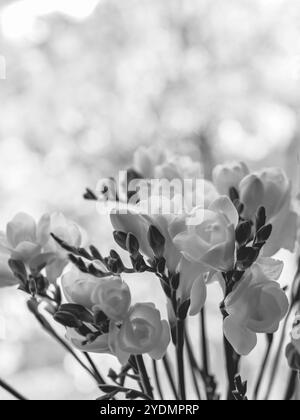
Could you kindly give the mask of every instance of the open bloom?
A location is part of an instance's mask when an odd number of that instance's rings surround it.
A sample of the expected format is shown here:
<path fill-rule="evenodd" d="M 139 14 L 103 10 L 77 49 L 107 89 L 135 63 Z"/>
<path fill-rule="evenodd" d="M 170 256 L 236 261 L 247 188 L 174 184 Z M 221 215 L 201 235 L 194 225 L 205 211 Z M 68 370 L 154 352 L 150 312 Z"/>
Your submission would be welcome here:
<path fill-rule="evenodd" d="M 233 268 L 235 260 L 235 229 L 238 223 L 239 217 L 237 211 L 228 197 L 222 196 L 213 202 L 208 209 L 196 209 L 187 222 L 186 230 L 180 233 L 174 238 L 174 242 L 185 258 L 192 263 L 198 263 L 204 265 L 207 271 L 213 270 L 226 272 Z"/>
<path fill-rule="evenodd" d="M 278 329 L 281 321 L 287 313 L 289 305 L 287 297 L 276 281 L 280 274 L 281 270 L 278 270 L 278 264 L 271 259 L 267 259 L 264 265 L 256 264 L 246 272 L 243 278 L 225 300 L 225 309 L 228 315 L 224 321 L 224 332 L 227 339 L 231 344 L 237 353 L 241 355 L 247 355 L 253 350 L 257 343 L 257 333 L 275 333 Z"/>
<path fill-rule="evenodd" d="M 201 178 L 202 172 L 202 168 L 200 162 L 193 161 L 190 156 L 182 156 L 177 154 L 167 153 L 154 146 L 148 148 L 144 147 L 140 147 L 135 153 L 134 158 L 134 167 L 138 172 L 139 174 L 148 179 L 166 179 L 170 181 L 177 179 L 186 179 Z"/>
<path fill-rule="evenodd" d="M 242 162 L 234 162 L 216 166 L 213 171 L 213 181 L 219 193 L 223 195 L 228 195 L 231 187 L 235 187 L 238 191 L 239 185 L 243 178 L 249 174 L 249 170 L 246 164 Z"/>
<path fill-rule="evenodd" d="M 264 255 L 269 256 L 273 255 L 282 248 L 292 251 L 294 250 L 297 232 L 297 215 L 292 208 L 292 197 L 291 193 L 292 189 L 291 183 L 282 169 L 278 168 L 268 168 L 248 175 L 241 181 L 239 188 L 241 200 L 245 206 L 244 217 L 248 219 L 253 219 L 258 208 L 262 206 L 266 208 L 267 221 L 272 224 L 273 228 L 272 234 L 270 238 L 267 242 L 264 248 Z"/>
<path fill-rule="evenodd" d="M 98 309 L 105 313 L 108 318 L 114 321 L 119 321 L 123 320 L 127 316 L 131 303 L 131 295 L 130 290 L 127 284 L 120 279 L 120 277 L 116 276 L 111 278 L 100 279 L 100 281 L 97 285 L 92 294 L 91 299 L 94 305 L 93 308 L 94 311 Z"/>
<path fill-rule="evenodd" d="M 134 355 L 148 354 L 155 360 L 161 359 L 166 353 L 170 340 L 170 332 L 168 322 L 164 320 L 161 320 L 160 312 L 156 309 L 154 304 L 150 303 L 139 303 L 132 307 L 127 317 L 124 321 L 120 330 L 116 335 L 117 342 L 117 346 L 123 354 Z"/>
<path fill-rule="evenodd" d="M 8 257 L 0 254 L 0 288 L 2 288 L 12 286 L 19 284 L 19 280 L 13 275 L 8 265 Z"/>
<path fill-rule="evenodd" d="M 95 289 L 101 280 L 90 275 L 81 272 L 77 269 L 74 268 L 62 276 L 61 283 L 62 289 L 65 297 L 68 303 L 72 303 L 80 305 L 90 310 L 91 310 L 94 304 L 92 300 L 92 296 Z"/>
<path fill-rule="evenodd" d="M 48 232 L 56 234 L 55 235 L 67 243 L 71 246 L 78 247 L 80 246 L 82 241 L 82 237 L 80 229 L 77 224 L 72 221 L 68 219 L 61 213 L 53 213 L 49 218 Z M 67 252 L 58 244 L 56 242 L 53 238 L 49 236 L 47 242 L 44 247 L 44 251 L 55 255 L 55 258 L 52 263 L 48 265 L 46 269 L 47 277 L 50 282 L 55 282 L 62 274 L 64 269 L 69 262 Z"/>
<path fill-rule="evenodd" d="M 127 316 L 131 302 L 131 294 L 128 285 L 122 281 L 121 277 L 109 275 L 107 277 L 99 278 L 83 273 L 76 269 L 74 269 L 64 275 L 63 276 L 61 282 L 64 295 L 66 299 L 69 303 L 74 303 L 82 306 L 93 312 L 100 311 L 104 312 L 109 319 L 115 321 L 120 321 Z"/>
<path fill-rule="evenodd" d="M 20 260 L 28 264 L 30 261 L 41 253 L 42 248 L 49 239 L 49 233 L 48 229 L 49 221 L 49 216 L 43 216 L 37 224 L 31 216 L 25 213 L 19 213 L 7 224 L 6 233 L 2 232 L 0 234 L 0 252 L 10 255 L 12 259 Z"/>

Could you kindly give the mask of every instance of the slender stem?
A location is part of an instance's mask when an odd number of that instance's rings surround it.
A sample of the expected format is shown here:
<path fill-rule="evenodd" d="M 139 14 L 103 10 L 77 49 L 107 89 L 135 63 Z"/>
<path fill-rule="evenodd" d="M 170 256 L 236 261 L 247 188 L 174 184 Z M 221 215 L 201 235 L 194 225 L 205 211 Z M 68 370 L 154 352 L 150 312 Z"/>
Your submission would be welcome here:
<path fill-rule="evenodd" d="M 87 352 L 83 352 L 84 355 L 88 361 L 97 379 L 99 384 L 104 384 L 106 383 L 104 379 L 100 373 L 94 362 L 91 357 Z"/>
<path fill-rule="evenodd" d="M 178 379 L 178 392 L 181 400 L 185 401 L 186 399 L 185 375 L 184 362 L 184 351 L 185 333 L 184 335 L 185 327 L 185 322 L 182 320 L 177 319 L 177 344 L 176 348 L 177 352 L 177 357 Z"/>
<path fill-rule="evenodd" d="M 275 381 L 275 378 L 278 372 L 278 369 L 280 358 L 281 357 L 284 344 L 286 336 L 286 332 L 288 324 L 289 319 L 292 311 L 292 307 L 290 307 L 290 309 L 286 317 L 283 325 L 279 344 L 278 345 L 276 355 L 271 368 L 271 373 L 268 385 L 266 394 L 264 400 L 269 400 Z"/>
<path fill-rule="evenodd" d="M 186 333 L 187 352 L 192 375 L 193 383 L 196 395 L 197 395 L 198 400 L 202 400 L 200 391 L 198 383 L 197 378 L 196 372 L 199 373 L 199 368 L 198 366 L 191 347 L 187 334 Z"/>
<path fill-rule="evenodd" d="M 288 385 L 285 395 L 284 400 L 286 401 L 291 401 L 294 395 L 297 383 L 298 376 L 298 372 L 296 371 L 292 371 L 289 378 Z"/>
<path fill-rule="evenodd" d="M 18 400 L 26 401 L 27 399 L 17 391 L 4 381 L 5 380 L 0 379 L 0 387 L 1 387 L 6 391 L 13 396 Z"/>
<path fill-rule="evenodd" d="M 172 371 L 170 365 L 170 364 L 167 353 L 163 359 L 163 362 L 167 375 L 169 382 L 173 392 L 174 396 L 176 400 L 179 400 L 179 395 L 178 397 L 177 390 L 175 384 L 174 377 L 173 379 Z"/>
<path fill-rule="evenodd" d="M 35 317 L 36 319 L 46 332 L 60 344 L 61 344 L 64 349 L 72 355 L 72 356 L 82 367 L 85 370 L 94 378 L 98 385 L 98 379 L 95 375 L 82 361 L 68 343 L 59 336 L 50 324 L 46 319 L 38 310 L 38 309 L 31 305 L 28 305 L 28 307 L 31 312 Z"/>
<path fill-rule="evenodd" d="M 145 394 L 146 394 L 152 399 L 154 399 L 152 387 L 150 381 L 144 362 L 143 356 L 141 355 L 137 355 L 136 358 L 137 363 L 142 382 Z"/>
<path fill-rule="evenodd" d="M 235 377 L 238 372 L 240 357 L 234 350 L 231 345 L 228 341 L 224 335 L 224 345 L 226 360 L 226 364 L 228 381 L 228 385 L 227 400 L 234 400 L 233 392 L 235 388 Z"/>
<path fill-rule="evenodd" d="M 274 337 L 272 334 L 268 334 L 270 335 L 267 335 L 267 340 L 268 340 L 266 352 L 264 359 L 263 359 L 261 367 L 259 376 L 256 383 L 254 394 L 254 399 L 257 400 L 261 386 L 263 378 L 265 374 L 270 355 L 271 354 L 272 346 L 274 341 Z"/>
<path fill-rule="evenodd" d="M 157 365 L 157 361 L 155 360 L 153 360 L 153 368 L 155 379 L 157 389 L 161 400 L 164 400 L 164 396 L 163 394 L 160 380 Z"/>
<path fill-rule="evenodd" d="M 203 308 L 200 314 L 201 332 L 201 351 L 203 363 L 203 369 L 206 376 L 209 376 L 209 372 L 210 370 L 209 366 L 208 349 L 207 339 L 206 328 L 206 317 L 205 308 Z"/>

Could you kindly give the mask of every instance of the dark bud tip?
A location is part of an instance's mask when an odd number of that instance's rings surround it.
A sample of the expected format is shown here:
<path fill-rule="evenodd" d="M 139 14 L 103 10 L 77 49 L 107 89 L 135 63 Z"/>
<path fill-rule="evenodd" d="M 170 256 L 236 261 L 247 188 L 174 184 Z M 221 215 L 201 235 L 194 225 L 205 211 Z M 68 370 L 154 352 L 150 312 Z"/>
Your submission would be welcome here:
<path fill-rule="evenodd" d="M 232 202 L 236 202 L 235 201 L 240 199 L 240 196 L 238 191 L 235 187 L 231 187 L 229 190 L 229 196 Z"/>
<path fill-rule="evenodd" d="M 136 255 L 139 253 L 139 249 L 140 247 L 139 242 L 135 236 L 131 233 L 130 232 L 127 236 L 126 241 L 126 248 L 131 255 Z"/>
<path fill-rule="evenodd" d="M 266 221 L 266 211 L 264 207 L 260 207 L 257 212 L 256 215 L 256 231 L 259 231 L 264 225 L 265 227 Z"/>
<path fill-rule="evenodd" d="M 262 227 L 257 233 L 257 242 L 266 242 L 270 237 L 272 233 L 273 228 L 271 224 L 269 224 L 267 225 Z"/>
<path fill-rule="evenodd" d="M 66 327 L 73 328 L 80 328 L 82 324 L 72 313 L 63 311 L 58 311 L 54 316 L 55 321 Z"/>
<path fill-rule="evenodd" d="M 172 288 L 174 291 L 178 290 L 180 282 L 180 273 L 177 273 L 173 275 L 171 279 L 171 284 Z"/>
<path fill-rule="evenodd" d="M 251 247 L 243 247 L 238 250 L 237 254 L 237 258 L 238 262 L 243 268 L 244 269 L 249 268 L 257 259 L 259 254 L 259 250 L 255 248 Z"/>
<path fill-rule="evenodd" d="M 160 258 L 157 262 L 156 267 L 157 272 L 162 275 L 165 274 L 166 264 L 166 260 L 164 258 Z"/>
<path fill-rule="evenodd" d="M 164 252 L 165 248 L 165 239 L 163 235 L 161 233 L 155 226 L 151 225 L 148 232 L 148 241 L 156 257 L 159 258 L 163 257 Z"/>
<path fill-rule="evenodd" d="M 127 238 L 127 234 L 123 232 L 119 231 L 114 231 L 113 236 L 115 241 L 123 250 L 127 250 L 126 243 Z"/>
<path fill-rule="evenodd" d="M 246 222 L 241 222 L 238 226 L 236 230 L 236 240 L 239 244 L 240 245 L 244 245 L 248 242 L 251 237 L 252 231 L 252 223 L 249 221 L 244 221 Z"/>
<path fill-rule="evenodd" d="M 187 317 L 188 312 L 190 307 L 191 301 L 189 300 L 191 299 L 187 300 L 180 305 L 178 309 L 178 316 L 179 320 L 185 320 Z"/>

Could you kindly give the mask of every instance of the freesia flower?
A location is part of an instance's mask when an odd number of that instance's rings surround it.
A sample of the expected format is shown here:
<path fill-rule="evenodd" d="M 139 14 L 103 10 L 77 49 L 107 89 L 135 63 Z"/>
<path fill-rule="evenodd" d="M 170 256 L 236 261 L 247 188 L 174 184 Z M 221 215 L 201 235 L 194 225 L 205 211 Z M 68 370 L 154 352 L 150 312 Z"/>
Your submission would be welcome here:
<path fill-rule="evenodd" d="M 157 146 L 152 146 L 150 147 L 141 147 L 134 153 L 134 167 L 140 175 L 147 179 L 166 179 L 170 181 L 177 179 L 185 179 L 202 178 L 203 171 L 200 162 L 195 161 L 189 156 L 183 156 L 173 153 L 166 153 Z"/>
<path fill-rule="evenodd" d="M 292 189 L 291 183 L 282 169 L 278 168 L 271 168 L 256 172 L 245 177 L 241 182 L 239 186 L 240 198 L 245 207 L 243 216 L 248 219 L 253 219 L 258 208 L 262 206 L 266 208 L 267 222 L 272 224 L 273 228 L 272 234 L 264 248 L 264 255 L 268 256 L 272 256 L 282 248 L 292 251 L 294 250 L 297 233 L 297 215 L 292 208 L 292 197 L 291 193 Z"/>
<path fill-rule="evenodd" d="M 131 294 L 128 285 L 122 281 L 121 277 L 109 275 L 107 277 L 97 278 L 91 275 L 80 272 L 78 269 L 73 269 L 62 276 L 61 284 L 65 298 L 70 303 L 74 303 L 82 306 L 93 312 L 102 311 L 111 320 L 116 321 L 120 321 L 127 316 L 131 302 Z"/>
<path fill-rule="evenodd" d="M 74 268 L 63 275 L 61 281 L 62 290 L 67 302 L 77 304 L 91 310 L 94 304 L 92 300 L 92 296 L 95 289 L 101 280 L 88 274 L 80 272 L 78 269 Z"/>
<path fill-rule="evenodd" d="M 120 277 L 115 276 L 110 278 L 101 279 L 95 288 L 92 294 L 91 298 L 93 305 L 94 303 L 93 309 L 94 311 L 98 309 L 105 313 L 108 318 L 114 321 L 119 321 L 123 320 L 127 316 L 131 303 L 131 295 L 130 290 L 128 286 Z"/>
<path fill-rule="evenodd" d="M 161 359 L 166 353 L 170 340 L 170 332 L 168 322 L 164 320 L 161 320 L 160 312 L 156 309 L 154 304 L 150 303 L 139 303 L 132 307 L 127 317 L 124 321 L 120 330 L 116 333 L 117 340 L 116 344 L 123 354 L 136 355 L 149 354 L 149 356 L 156 360 Z"/>
<path fill-rule="evenodd" d="M 2 255 L 0 253 L 0 288 L 8 287 L 13 286 L 19 284 L 19 280 L 14 276 L 8 265 L 8 256 Z"/>
<path fill-rule="evenodd" d="M 25 213 L 19 213 L 14 217 L 12 221 L 7 224 L 6 233 L 1 232 L 0 237 L 0 250 L 1 252 L 9 255 L 13 259 L 19 260 L 29 264 L 30 261 L 41 253 L 42 248 L 49 239 L 49 216 L 47 215 L 43 216 L 37 224 L 31 216 Z"/>
<path fill-rule="evenodd" d="M 242 162 L 234 162 L 215 166 L 213 172 L 213 182 L 217 189 L 220 194 L 225 195 L 229 195 L 230 188 L 235 187 L 238 191 L 239 185 L 243 178 L 249 174 L 249 170 L 246 164 Z"/>
<path fill-rule="evenodd" d="M 257 333 L 263 333 L 272 334 L 278 330 L 281 321 L 287 313 L 289 306 L 288 298 L 276 281 L 282 271 L 278 269 L 278 263 L 269 259 L 264 261 L 263 265 L 257 264 L 252 266 L 225 300 L 225 309 L 228 315 L 224 321 L 224 333 L 227 339 L 231 344 L 236 352 L 241 355 L 247 355 L 253 350 L 257 343 Z"/>
<path fill-rule="evenodd" d="M 185 258 L 190 262 L 205 265 L 207 271 L 213 270 L 225 272 L 233 269 L 235 258 L 235 229 L 239 221 L 239 217 L 236 209 L 228 197 L 222 196 L 213 202 L 208 209 L 196 209 L 187 222 L 186 229 L 175 237 L 174 242 Z"/>

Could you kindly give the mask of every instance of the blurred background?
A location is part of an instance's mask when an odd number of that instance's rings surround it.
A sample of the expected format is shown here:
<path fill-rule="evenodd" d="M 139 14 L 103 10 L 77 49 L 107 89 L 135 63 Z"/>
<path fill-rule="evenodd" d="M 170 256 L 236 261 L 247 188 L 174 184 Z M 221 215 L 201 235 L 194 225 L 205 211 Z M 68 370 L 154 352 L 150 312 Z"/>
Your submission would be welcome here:
<path fill-rule="evenodd" d="M 93 204 L 83 201 L 82 195 L 86 186 L 95 187 L 99 178 L 114 175 L 118 170 L 131 166 L 133 152 L 141 145 L 156 144 L 163 148 L 179 150 L 203 161 L 206 175 L 210 176 L 212 166 L 220 161 L 238 159 L 244 160 L 253 168 L 271 165 L 284 166 L 298 191 L 299 178 L 300 36 L 300 4 L 298 0 L 126 0 L 0 0 L 0 230 L 19 211 L 26 211 L 38 218 L 45 211 L 61 211 L 78 222 L 87 230 L 90 240 L 106 252 L 112 243 L 109 222 L 98 215 Z M 42 399 L 65 399 L 94 398 L 99 395 L 93 383 L 69 357 L 42 332 L 25 308 L 24 297 L 11 291 L 0 291 L 0 318 L 5 320 L 6 339 L 0 342 L 0 374 L 31 398 Z M 144 300 L 145 294 L 164 302 L 159 289 L 153 286 L 152 277 L 130 281 L 136 299 Z M 212 341 L 213 370 L 223 377 L 217 356 L 220 352 L 220 325 L 209 324 Z M 283 281 L 285 285 L 291 282 L 294 268 L 294 256 L 286 255 L 288 262 Z M 96 357 L 105 374 L 110 365 L 117 365 L 110 357 Z M 259 354 L 259 348 L 244 364 L 249 373 Z M 8 395 L 0 390 L 0 399 L 8 399 Z M 197 324 L 194 319 L 192 328 L 197 335 Z M 220 300 L 217 290 L 212 299 Z M 215 315 L 211 322 L 220 322 Z"/>

